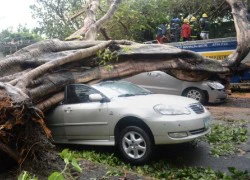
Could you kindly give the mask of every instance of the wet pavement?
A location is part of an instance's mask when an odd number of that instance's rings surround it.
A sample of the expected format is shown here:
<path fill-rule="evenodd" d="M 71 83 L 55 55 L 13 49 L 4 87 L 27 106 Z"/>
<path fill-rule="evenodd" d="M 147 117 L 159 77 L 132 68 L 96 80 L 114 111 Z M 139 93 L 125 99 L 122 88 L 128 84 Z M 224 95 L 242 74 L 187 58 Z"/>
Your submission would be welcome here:
<path fill-rule="evenodd" d="M 167 145 L 161 146 L 156 149 L 156 161 L 162 159 L 172 164 L 177 167 L 199 167 L 210 168 L 216 171 L 229 172 L 227 167 L 234 167 L 238 170 L 244 171 L 246 170 L 250 173 L 250 124 L 248 124 L 248 141 L 240 146 L 240 150 L 237 154 L 228 156 L 214 157 L 209 154 L 210 150 L 208 143 L 202 141 L 198 142 L 196 146 L 189 144 L 191 143 L 176 145 Z"/>

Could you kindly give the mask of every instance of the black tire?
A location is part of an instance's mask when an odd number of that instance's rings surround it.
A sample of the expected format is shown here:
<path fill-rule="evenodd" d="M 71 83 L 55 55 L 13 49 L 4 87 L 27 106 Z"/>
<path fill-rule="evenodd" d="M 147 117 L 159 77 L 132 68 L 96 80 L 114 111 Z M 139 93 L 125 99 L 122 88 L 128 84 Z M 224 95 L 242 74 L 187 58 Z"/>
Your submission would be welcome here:
<path fill-rule="evenodd" d="M 189 88 L 185 90 L 183 94 L 183 96 L 194 99 L 198 101 L 203 104 L 206 104 L 208 101 L 206 94 L 200 89 L 196 88 Z"/>
<path fill-rule="evenodd" d="M 149 160 L 152 155 L 153 151 L 153 144 L 151 139 L 147 132 L 139 127 L 135 126 L 129 126 L 124 128 L 120 134 L 119 133 L 118 143 L 117 143 L 119 151 L 121 155 L 125 161 L 135 165 L 140 165 L 145 163 Z"/>

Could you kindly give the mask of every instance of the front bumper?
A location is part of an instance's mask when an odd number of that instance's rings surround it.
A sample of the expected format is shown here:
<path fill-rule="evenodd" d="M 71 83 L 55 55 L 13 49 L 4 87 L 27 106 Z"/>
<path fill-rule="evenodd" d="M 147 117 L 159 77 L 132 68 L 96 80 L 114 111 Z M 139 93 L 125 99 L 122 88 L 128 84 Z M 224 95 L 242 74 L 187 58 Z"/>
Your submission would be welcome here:
<path fill-rule="evenodd" d="M 225 101 L 227 98 L 227 93 L 225 89 L 219 89 L 221 90 L 214 89 L 213 90 L 209 90 L 208 93 L 209 98 L 208 101 L 210 103 L 216 103 L 225 102 Z"/>
<path fill-rule="evenodd" d="M 169 136 L 155 136 L 155 144 L 177 144 L 182 143 L 189 142 L 197 138 L 204 136 L 210 132 L 211 130 L 210 126 L 209 128 L 202 130 L 202 133 L 196 134 L 195 135 L 191 134 L 189 133 L 191 132 L 188 132 L 188 136 L 187 137 L 179 138 L 173 138 Z"/>
<path fill-rule="evenodd" d="M 210 132 L 211 129 L 210 126 L 212 119 L 210 114 L 207 110 L 205 113 L 198 115 L 196 114 L 176 116 L 162 116 L 149 122 L 149 128 L 150 126 L 154 137 L 155 144 L 174 144 L 188 142 L 205 135 Z M 180 132 L 184 132 L 188 135 L 186 137 L 174 138 L 169 135 L 169 133 L 178 133 Z"/>

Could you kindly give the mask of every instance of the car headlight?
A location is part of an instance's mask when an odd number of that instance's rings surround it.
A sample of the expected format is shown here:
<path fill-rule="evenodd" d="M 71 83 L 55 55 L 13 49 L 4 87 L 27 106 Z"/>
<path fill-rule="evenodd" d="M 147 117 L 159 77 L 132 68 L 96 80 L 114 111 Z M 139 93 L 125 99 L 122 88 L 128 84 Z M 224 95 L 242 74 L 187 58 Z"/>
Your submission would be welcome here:
<path fill-rule="evenodd" d="M 209 82 L 207 83 L 210 88 L 215 89 L 224 89 L 224 87 L 221 83 L 215 82 Z"/>
<path fill-rule="evenodd" d="M 177 115 L 190 114 L 190 112 L 187 108 L 183 107 L 168 105 L 159 104 L 159 105 L 154 106 L 154 110 L 159 113 L 163 115 Z"/>

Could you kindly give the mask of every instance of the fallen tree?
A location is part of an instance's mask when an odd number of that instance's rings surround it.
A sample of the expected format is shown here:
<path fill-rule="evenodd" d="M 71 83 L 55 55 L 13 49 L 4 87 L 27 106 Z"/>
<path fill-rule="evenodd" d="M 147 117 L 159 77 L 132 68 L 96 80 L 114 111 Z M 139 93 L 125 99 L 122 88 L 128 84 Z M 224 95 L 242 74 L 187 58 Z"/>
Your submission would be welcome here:
<path fill-rule="evenodd" d="M 44 145 L 47 142 L 45 137 L 51 137 L 51 132 L 46 126 L 44 115 L 47 111 L 61 101 L 64 97 L 63 90 L 66 85 L 72 83 L 85 83 L 90 84 L 109 79 L 117 79 L 148 71 L 161 70 L 166 72 L 182 80 L 197 81 L 208 79 L 214 76 L 225 78 L 231 73 L 231 70 L 242 66 L 246 66 L 250 64 L 249 59 L 244 59 L 249 52 L 250 32 L 249 22 L 247 19 L 246 12 L 243 6 L 243 1 L 234 1 L 228 0 L 231 6 L 237 9 L 233 14 L 237 21 L 236 25 L 238 45 L 237 50 L 233 54 L 223 61 L 217 61 L 203 57 L 196 53 L 180 49 L 166 45 L 146 44 L 140 44 L 133 42 L 124 40 L 96 41 L 70 41 L 48 40 L 33 44 L 18 51 L 12 55 L 0 60 L 0 150 L 3 151 L 20 164 L 22 164 L 28 154 L 35 158 L 41 157 L 40 153 L 47 150 Z"/>

